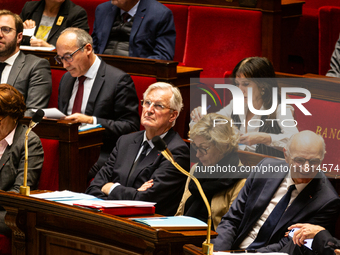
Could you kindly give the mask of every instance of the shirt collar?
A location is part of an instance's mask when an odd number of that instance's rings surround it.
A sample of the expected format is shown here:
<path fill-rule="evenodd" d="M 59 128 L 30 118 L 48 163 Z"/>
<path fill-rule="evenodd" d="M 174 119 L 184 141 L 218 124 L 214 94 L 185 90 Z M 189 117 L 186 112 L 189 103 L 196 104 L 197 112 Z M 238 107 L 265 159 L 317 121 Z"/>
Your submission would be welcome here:
<path fill-rule="evenodd" d="M 294 184 L 299 194 L 310 182 L 307 183 L 295 184 L 292 178 L 291 177 L 291 173 L 289 172 L 287 176 L 287 180 L 288 186 L 289 188 L 289 186 Z"/>
<path fill-rule="evenodd" d="M 14 62 L 18 56 L 20 52 L 19 50 L 18 52 L 13 55 L 4 61 L 4 63 L 8 63 L 7 64 L 12 66 L 14 63 Z"/>
<path fill-rule="evenodd" d="M 138 1 L 136 5 L 129 10 L 128 13 L 131 17 L 134 17 L 137 11 L 140 1 Z M 124 12 L 125 14 L 125 11 L 121 9 L 120 10 L 120 11 L 121 16 Z"/>
<path fill-rule="evenodd" d="M 17 125 L 4 139 L 7 143 L 10 147 L 13 143 L 14 136 Z"/>
<path fill-rule="evenodd" d="M 152 140 L 148 140 L 146 136 L 146 132 L 144 132 L 144 134 L 142 143 L 143 145 L 144 141 L 147 141 L 149 145 L 151 148 L 152 149 L 155 147 L 152 142 Z M 166 132 L 161 135 L 160 134 L 160 138 L 161 138 L 163 139 L 168 132 L 168 131 Z"/>
<path fill-rule="evenodd" d="M 91 67 L 89 69 L 85 74 L 86 78 L 93 79 L 95 78 L 101 63 L 101 61 L 95 54 L 95 60 Z"/>

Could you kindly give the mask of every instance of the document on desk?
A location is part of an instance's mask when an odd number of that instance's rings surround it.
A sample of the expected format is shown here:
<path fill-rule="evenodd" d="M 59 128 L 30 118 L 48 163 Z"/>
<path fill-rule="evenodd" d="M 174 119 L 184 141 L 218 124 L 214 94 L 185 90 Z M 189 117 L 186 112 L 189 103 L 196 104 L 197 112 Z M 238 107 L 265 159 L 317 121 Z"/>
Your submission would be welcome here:
<path fill-rule="evenodd" d="M 193 217 L 183 216 L 169 216 L 167 217 L 159 217 L 137 218 L 130 218 L 131 220 L 156 228 L 161 228 L 169 230 L 189 230 L 206 229 L 208 225 L 204 222 Z"/>
<path fill-rule="evenodd" d="M 65 191 L 45 192 L 47 193 L 32 194 L 29 196 L 33 197 L 62 203 L 70 205 L 79 201 L 89 200 L 92 201 L 100 201 L 102 200 L 94 196 L 82 193 L 72 192 L 73 191 L 63 190 Z"/>
<path fill-rule="evenodd" d="M 44 117 L 55 119 L 59 119 L 67 116 L 56 108 L 45 108 L 41 110 L 45 111 L 44 112 Z M 39 109 L 32 109 L 33 112 L 35 112 Z"/>
<path fill-rule="evenodd" d="M 25 50 L 40 51 L 51 51 L 55 50 L 55 49 L 54 45 L 53 47 L 39 47 L 29 46 L 21 45 L 20 48 L 20 50 Z"/>

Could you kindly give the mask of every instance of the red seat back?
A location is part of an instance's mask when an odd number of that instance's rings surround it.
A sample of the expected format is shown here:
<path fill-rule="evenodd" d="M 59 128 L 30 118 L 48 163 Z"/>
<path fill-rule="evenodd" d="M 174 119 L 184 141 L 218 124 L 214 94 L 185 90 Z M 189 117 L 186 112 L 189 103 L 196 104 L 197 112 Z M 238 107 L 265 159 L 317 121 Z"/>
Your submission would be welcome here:
<path fill-rule="evenodd" d="M 50 190 L 55 191 L 59 190 L 59 141 L 57 140 L 47 139 L 41 138 L 42 145 L 44 150 L 44 161 L 42 170 L 38 187 L 39 190 Z"/>
<path fill-rule="evenodd" d="M 133 79 L 135 86 L 137 94 L 139 101 L 143 99 L 143 94 L 149 86 L 150 85 L 158 81 L 156 79 L 151 77 L 135 76 L 132 75 L 131 78 Z M 141 104 L 139 104 L 139 114 L 141 117 L 142 109 Z M 140 126 L 140 130 L 143 130 L 144 128 L 141 124 Z"/>
<path fill-rule="evenodd" d="M 176 31 L 176 41 L 175 50 L 174 61 L 177 61 L 181 64 L 183 61 L 185 44 L 186 42 L 187 31 L 188 15 L 188 6 L 184 5 L 165 4 L 165 6 L 171 10 L 173 14 Z"/>
<path fill-rule="evenodd" d="M 203 71 L 201 77 L 223 78 L 223 75 L 226 70 L 232 70 L 239 61 L 246 57 L 261 56 L 261 43 L 262 33 L 261 27 L 262 13 L 258 11 L 235 10 L 235 9 L 208 7 L 190 6 L 189 8 L 187 37 L 184 55 L 184 66 L 202 67 Z"/>
<path fill-rule="evenodd" d="M 49 101 L 48 108 L 54 108 L 52 107 L 58 108 L 58 90 L 60 81 L 62 77 L 67 71 L 63 69 L 53 69 L 52 67 L 51 71 L 52 81 L 52 93 Z"/>
<path fill-rule="evenodd" d="M 331 56 L 335 48 L 335 44 L 339 38 L 340 28 L 340 7 L 334 7 L 327 6 L 319 8 L 319 74 L 325 75 L 330 68 L 330 62 Z"/>
<path fill-rule="evenodd" d="M 340 166 L 340 159 L 338 153 L 340 142 L 340 119 L 335 116 L 340 115 L 340 103 L 312 98 L 308 102 L 303 104 L 306 109 L 313 115 L 309 116 L 305 116 L 294 104 L 295 114 L 295 118 L 298 123 L 298 127 L 299 131 L 306 130 L 310 130 L 320 135 L 324 138 L 326 145 L 326 153 L 324 158 L 323 163 L 328 164 L 333 164 L 333 170 L 336 165 Z M 297 96 L 290 95 L 291 98 L 301 98 Z"/>

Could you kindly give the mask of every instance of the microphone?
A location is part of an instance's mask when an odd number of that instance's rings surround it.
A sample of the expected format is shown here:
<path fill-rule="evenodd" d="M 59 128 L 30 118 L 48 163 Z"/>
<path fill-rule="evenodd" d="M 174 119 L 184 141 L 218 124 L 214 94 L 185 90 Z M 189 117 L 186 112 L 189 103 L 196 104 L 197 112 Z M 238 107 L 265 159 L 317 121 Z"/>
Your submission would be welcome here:
<path fill-rule="evenodd" d="M 30 195 L 30 188 L 27 184 L 28 164 L 28 135 L 31 130 L 41 121 L 44 116 L 44 111 L 40 109 L 39 108 L 33 116 L 29 124 L 29 126 L 25 134 L 25 152 L 24 171 L 24 176 L 23 185 L 20 186 L 20 194 L 28 196 Z"/>
<path fill-rule="evenodd" d="M 211 209 L 209 203 L 199 182 L 196 177 L 192 175 L 186 171 L 177 163 L 175 161 L 172 154 L 169 149 L 168 149 L 166 144 L 162 138 L 158 136 L 156 136 L 152 138 L 152 142 L 158 151 L 160 151 L 164 157 L 168 160 L 181 172 L 192 179 L 195 183 L 206 206 L 208 211 L 208 215 L 207 240 L 202 245 L 202 250 L 204 254 L 213 254 L 213 245 L 210 241 L 211 231 Z"/>

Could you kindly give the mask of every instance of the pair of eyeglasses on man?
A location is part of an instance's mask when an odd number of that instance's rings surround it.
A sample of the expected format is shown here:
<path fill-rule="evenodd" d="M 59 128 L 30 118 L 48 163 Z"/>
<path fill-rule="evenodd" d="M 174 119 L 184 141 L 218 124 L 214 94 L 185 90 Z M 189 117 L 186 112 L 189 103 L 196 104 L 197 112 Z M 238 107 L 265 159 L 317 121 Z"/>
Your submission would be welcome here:
<path fill-rule="evenodd" d="M 158 111 L 160 111 L 166 109 L 175 110 L 169 107 L 167 107 L 159 103 L 156 103 L 149 100 L 141 100 L 141 106 L 147 108 L 151 107 L 153 104 L 154 109 Z"/>
<path fill-rule="evenodd" d="M 2 34 L 7 35 L 13 30 L 16 31 L 16 29 L 6 26 L 2 26 L 1 28 L 0 26 L 0 29 L 2 33 Z"/>
<path fill-rule="evenodd" d="M 316 166 L 320 165 L 321 161 L 320 159 L 316 158 L 311 159 L 307 159 L 300 157 L 296 157 L 294 158 L 293 159 L 293 160 L 296 164 L 300 166 L 304 165 L 306 161 L 307 161 L 310 166 Z"/>
<path fill-rule="evenodd" d="M 54 57 L 56 61 L 58 64 L 62 64 L 62 60 L 64 60 L 69 63 L 73 61 L 73 55 L 86 46 L 86 44 L 85 44 L 79 48 L 72 53 L 68 54 L 65 54 L 62 56 L 57 55 Z"/>
<path fill-rule="evenodd" d="M 191 148 L 195 150 L 196 151 L 198 151 L 204 155 L 207 155 L 208 151 L 211 147 L 211 146 L 206 148 L 198 147 L 195 143 L 191 143 Z"/>

